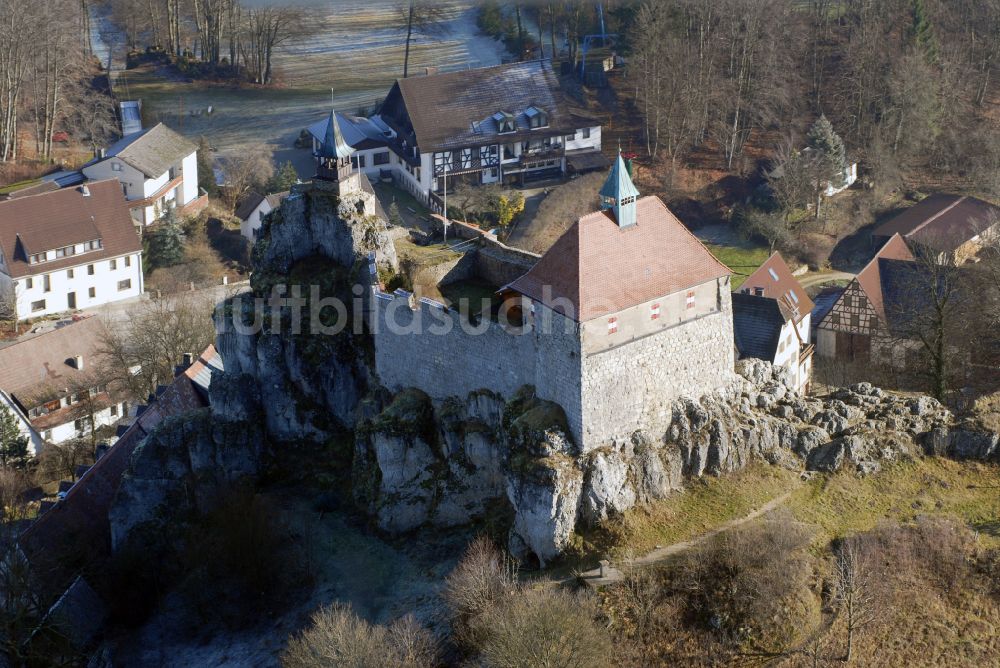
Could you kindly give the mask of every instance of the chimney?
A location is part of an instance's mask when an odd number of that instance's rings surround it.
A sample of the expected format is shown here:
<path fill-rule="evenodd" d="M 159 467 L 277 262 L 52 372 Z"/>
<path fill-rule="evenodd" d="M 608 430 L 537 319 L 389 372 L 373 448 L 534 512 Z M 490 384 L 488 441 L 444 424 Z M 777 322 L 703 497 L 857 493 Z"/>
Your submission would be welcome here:
<path fill-rule="evenodd" d="M 97 152 L 97 157 L 100 161 L 101 160 L 105 159 L 107 154 L 105 148 L 99 148 Z"/>
<path fill-rule="evenodd" d="M 83 197 L 89 197 L 90 193 L 89 189 L 87 185 L 83 185 L 80 187 L 80 191 Z"/>
<path fill-rule="evenodd" d="M 185 368 L 189 367 L 193 364 L 194 358 L 192 353 L 188 352 L 183 354 L 183 364 Z"/>
<path fill-rule="evenodd" d="M 83 370 L 84 366 L 84 359 L 82 355 L 78 355 L 73 358 L 73 367 L 78 370 Z"/>

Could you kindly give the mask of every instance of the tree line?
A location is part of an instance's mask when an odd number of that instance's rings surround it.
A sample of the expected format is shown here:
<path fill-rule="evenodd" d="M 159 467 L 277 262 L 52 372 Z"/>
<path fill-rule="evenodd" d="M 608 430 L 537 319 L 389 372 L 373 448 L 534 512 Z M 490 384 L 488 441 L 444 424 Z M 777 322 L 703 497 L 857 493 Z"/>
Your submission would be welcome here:
<path fill-rule="evenodd" d="M 90 57 L 88 0 L 39 0 L 28 3 L 18 0 L 0 0 L 0 162 L 13 162 L 24 155 L 26 142 L 40 160 L 50 160 L 59 130 L 70 132 L 94 146 L 101 144 L 114 132 L 116 125 L 112 100 L 95 86 L 96 62 Z"/>
<path fill-rule="evenodd" d="M 133 52 L 151 48 L 163 52 L 189 72 L 201 75 L 221 75 L 262 84 L 272 83 L 274 74 L 272 62 L 275 51 L 290 40 L 306 34 L 309 25 L 305 11 L 296 6 L 273 6 L 267 3 L 232 0 L 106 0 L 110 7 L 113 21 L 123 32 L 127 48 Z"/>
<path fill-rule="evenodd" d="M 755 133 L 801 127 L 800 120 L 826 115 L 852 152 L 884 175 L 917 168 L 969 176 L 984 190 L 1000 190 L 996 175 L 1000 159 L 1000 137 L 989 129 L 984 107 L 995 93 L 994 82 L 1000 56 L 1000 0 L 647 0 L 630 6 L 623 20 L 632 96 L 641 117 L 644 147 L 649 157 L 664 158 L 675 166 L 689 157 L 695 149 L 715 149 L 730 170 L 743 171 L 752 166 L 745 150 Z"/>

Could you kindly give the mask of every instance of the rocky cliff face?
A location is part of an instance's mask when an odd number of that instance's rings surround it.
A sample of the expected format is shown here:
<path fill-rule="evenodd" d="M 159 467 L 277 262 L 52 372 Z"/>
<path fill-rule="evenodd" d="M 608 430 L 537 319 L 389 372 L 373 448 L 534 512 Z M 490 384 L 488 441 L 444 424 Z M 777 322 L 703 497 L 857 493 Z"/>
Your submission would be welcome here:
<path fill-rule="evenodd" d="M 660 499 L 683 488 L 687 479 L 739 470 L 755 458 L 797 470 L 832 471 L 847 467 L 863 475 L 877 472 L 882 464 L 925 453 L 999 460 L 998 437 L 958 423 L 939 403 L 927 397 L 902 397 L 862 383 L 822 399 L 801 397 L 791 389 L 782 369 L 761 361 L 745 361 L 738 364 L 739 378 L 731 388 L 697 399 L 675 401 L 670 427 L 663 434 L 635 433 L 625 442 L 612 444 L 582 456 L 568 438 L 560 407 L 536 399 L 528 387 L 506 405 L 488 392 L 434 406 L 425 395 L 410 390 L 394 397 L 384 409 L 371 411 L 357 440 L 357 494 L 386 531 L 405 531 L 424 525 L 451 525 L 474 520 L 503 507 L 510 523 L 509 549 L 520 558 L 535 557 L 543 564 L 563 551 L 576 527 L 597 524 L 638 504 Z"/>
<path fill-rule="evenodd" d="M 792 390 L 781 370 L 759 361 L 739 362 L 735 382 L 720 393 L 673 402 L 669 424 L 662 433 L 635 432 L 628 438 L 582 454 L 569 435 L 564 410 L 525 387 L 508 400 L 486 390 L 437 402 L 416 388 L 392 395 L 380 387 L 372 366 L 372 345 L 355 312 L 316 311 L 312 306 L 333 295 L 349 303 L 357 294 L 370 294 L 369 254 L 374 252 L 382 268 L 395 267 L 395 254 L 385 225 L 370 215 L 366 198 L 344 204 L 325 191 L 305 188 L 296 191 L 265 223 L 254 253 L 253 299 L 231 300 L 217 316 L 218 346 L 227 371 L 212 380 L 212 411 L 165 423 L 139 448 L 112 512 L 116 546 L 136 535 L 156 536 L 174 518 L 203 509 L 219 487 L 258 476 L 267 442 L 322 441 L 350 429 L 355 433 L 350 494 L 384 532 L 401 533 L 424 527 L 449 527 L 482 521 L 509 528 L 509 549 L 520 558 L 535 558 L 543 565 L 565 550 L 574 531 L 679 491 L 690 478 L 738 470 L 755 458 L 798 470 L 834 471 L 845 467 L 870 475 L 887 462 L 924 453 L 991 460 L 1000 458 L 997 435 L 957 421 L 946 409 L 928 397 L 905 398 L 862 383 L 823 399 L 801 397 Z M 296 333 L 292 307 L 268 300 L 278 285 L 306 299 L 305 316 Z M 336 334 L 311 334 L 314 325 L 343 328 Z"/>

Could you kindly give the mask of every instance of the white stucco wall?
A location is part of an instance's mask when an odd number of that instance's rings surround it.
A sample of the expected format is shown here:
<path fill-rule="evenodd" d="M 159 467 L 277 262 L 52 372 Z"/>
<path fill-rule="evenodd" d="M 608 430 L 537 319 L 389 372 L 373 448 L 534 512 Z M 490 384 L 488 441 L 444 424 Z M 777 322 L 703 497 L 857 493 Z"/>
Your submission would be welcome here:
<path fill-rule="evenodd" d="M 32 287 L 28 288 L 28 277 L 22 277 L 16 280 L 17 310 L 19 319 L 37 318 L 70 310 L 68 299 L 69 293 L 76 293 L 76 309 L 84 309 L 139 296 L 143 292 L 141 252 L 110 259 L 104 259 L 86 262 L 86 254 L 80 255 L 81 264 L 68 269 L 60 269 L 49 272 L 44 271 L 44 264 L 36 265 L 37 273 L 30 276 Z M 36 311 L 32 311 L 32 302 L 45 300 L 45 308 Z M 129 288 L 119 290 L 119 281 L 131 280 Z M 44 277 L 47 273 L 49 277 L 49 291 L 45 290 Z M 87 272 L 90 265 L 94 267 L 93 276 Z M 94 297 L 90 296 L 90 288 L 94 289 Z M 117 266 L 111 269 L 112 261 Z"/>
<path fill-rule="evenodd" d="M 43 432 L 41 436 L 45 443 L 57 444 L 89 434 L 89 429 L 78 433 L 74 419 Z M 115 405 L 118 407 L 117 415 L 112 415 L 111 406 L 96 413 L 94 417 L 98 428 L 114 424 L 128 414 L 128 403 L 122 402 Z"/>
<path fill-rule="evenodd" d="M 567 151 L 572 151 L 590 149 L 601 149 L 601 126 L 595 126 L 590 128 L 590 136 L 585 139 L 583 129 L 577 129 L 573 139 L 571 140 L 566 140 L 565 145 Z"/>
<path fill-rule="evenodd" d="M 199 196 L 198 183 L 198 175 L 197 152 L 193 152 L 182 160 L 182 167 L 183 183 L 179 188 L 180 206 L 186 206 L 195 200 Z"/>
<path fill-rule="evenodd" d="M 241 234 L 252 242 L 255 241 L 254 233 L 261 227 L 263 219 L 273 209 L 265 197 L 260 203 L 256 209 L 244 220 L 242 220 L 240 226 L 241 230 Z"/>
<path fill-rule="evenodd" d="M 29 439 L 29 451 L 32 455 L 40 453 L 44 443 L 41 437 L 31 426 L 27 418 L 6 392 L 0 389 L 0 410 L 6 409 L 14 415 L 17 421 L 18 429 L 21 434 Z"/>

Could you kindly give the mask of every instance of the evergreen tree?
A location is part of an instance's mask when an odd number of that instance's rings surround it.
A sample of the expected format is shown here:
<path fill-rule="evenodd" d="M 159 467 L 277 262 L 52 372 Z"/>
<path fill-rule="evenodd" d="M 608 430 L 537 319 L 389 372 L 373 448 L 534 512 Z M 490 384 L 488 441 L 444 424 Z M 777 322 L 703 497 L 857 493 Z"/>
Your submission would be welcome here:
<path fill-rule="evenodd" d="M 210 196 L 217 195 L 218 190 L 213 169 L 213 162 L 212 151 L 206 139 L 203 135 L 199 141 L 197 153 L 198 186 Z"/>
<path fill-rule="evenodd" d="M 300 180 L 299 179 L 296 169 L 290 161 L 286 161 L 268 182 L 267 187 L 268 193 L 274 193 L 287 191 Z"/>
<path fill-rule="evenodd" d="M 928 11 L 923 0 L 913 0 L 912 9 L 912 21 L 911 32 L 915 45 L 924 55 L 929 63 L 937 62 L 938 55 L 938 49 Z"/>
<path fill-rule="evenodd" d="M 0 466 L 23 469 L 29 458 L 28 445 L 30 440 L 20 432 L 17 418 L 8 407 L 4 406 L 0 408 Z"/>
<path fill-rule="evenodd" d="M 174 209 L 168 209 L 167 213 L 155 227 L 148 233 L 148 241 L 146 262 L 150 270 L 162 267 L 170 267 L 181 263 L 184 258 L 184 234 L 178 221 Z"/>
<path fill-rule="evenodd" d="M 823 193 L 829 182 L 839 183 L 846 165 L 846 153 L 843 141 L 834 130 L 832 125 L 825 115 L 821 115 L 812 126 L 807 134 L 807 142 L 811 152 L 807 166 L 814 189 L 815 203 L 815 217 L 819 218 L 822 203 Z"/>

